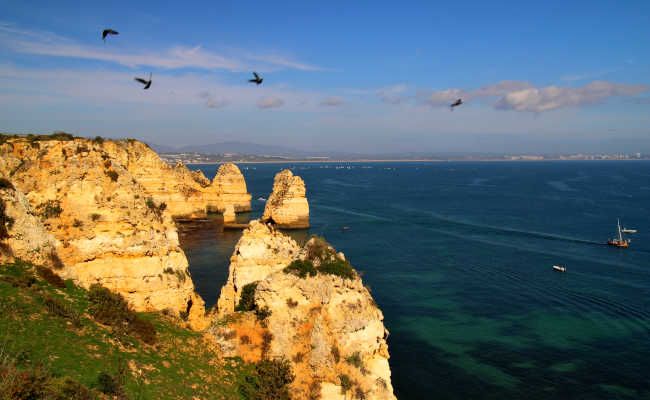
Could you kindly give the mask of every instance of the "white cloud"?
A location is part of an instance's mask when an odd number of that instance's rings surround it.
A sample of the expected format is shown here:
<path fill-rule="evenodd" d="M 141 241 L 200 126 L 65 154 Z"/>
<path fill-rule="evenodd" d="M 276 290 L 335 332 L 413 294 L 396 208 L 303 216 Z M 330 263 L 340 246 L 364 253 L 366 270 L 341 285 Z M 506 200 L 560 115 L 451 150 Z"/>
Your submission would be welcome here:
<path fill-rule="evenodd" d="M 19 29 L 7 24 L 0 23 L 0 45 L 18 53 L 109 61 L 132 68 L 146 66 L 167 69 L 194 68 L 209 70 L 224 70 L 237 72 L 254 70 L 263 71 L 282 69 L 313 70 L 322 70 L 322 68 L 293 60 L 277 55 L 252 54 L 235 51 L 230 55 L 219 54 L 205 49 L 200 45 L 192 46 L 176 46 L 160 50 L 128 51 L 106 46 L 99 40 L 97 45 L 85 45 L 50 32 L 41 32 Z"/>
<path fill-rule="evenodd" d="M 343 103 L 341 99 L 337 97 L 331 97 L 326 100 L 320 103 L 320 105 L 325 106 L 338 106 L 342 104 Z"/>
<path fill-rule="evenodd" d="M 585 86 L 573 87 L 558 87 L 553 85 L 541 88 L 535 88 L 530 82 L 512 81 L 502 81 L 495 84 L 490 84 L 474 90 L 465 90 L 456 88 L 436 91 L 419 91 L 416 96 L 420 103 L 435 106 L 447 105 L 459 98 L 466 102 L 482 98 L 500 97 L 493 105 L 496 109 L 507 110 L 539 112 L 553 110 L 563 107 L 593 104 L 612 97 L 623 96 L 633 96 L 650 90 L 650 86 L 640 85 L 635 85 L 597 81 L 592 82 Z"/>
<path fill-rule="evenodd" d="M 650 86 L 625 84 L 600 81 L 595 81 L 587 85 L 579 87 L 564 87 L 548 86 L 540 89 L 532 88 L 507 93 L 494 104 L 497 109 L 537 112 L 553 110 L 563 107 L 570 106 L 576 106 L 588 104 L 593 104 L 612 97 L 623 96 L 633 96 L 650 90 Z"/>
<path fill-rule="evenodd" d="M 395 85 L 390 87 L 378 90 L 377 93 L 379 95 L 382 102 L 392 104 L 399 104 L 405 99 L 401 95 L 407 88 L 407 86 L 403 84 L 398 84 L 400 85 Z"/>
<path fill-rule="evenodd" d="M 204 99 L 204 104 L 209 108 L 221 108 L 225 107 L 230 104 L 229 101 L 223 98 L 217 99 L 212 94 L 207 91 L 202 91 L 198 94 L 199 98 Z"/>
<path fill-rule="evenodd" d="M 278 98 L 274 97 L 267 97 L 260 99 L 258 103 L 257 102 L 257 107 L 261 109 L 274 108 L 280 107 L 284 105 L 284 101 Z"/>

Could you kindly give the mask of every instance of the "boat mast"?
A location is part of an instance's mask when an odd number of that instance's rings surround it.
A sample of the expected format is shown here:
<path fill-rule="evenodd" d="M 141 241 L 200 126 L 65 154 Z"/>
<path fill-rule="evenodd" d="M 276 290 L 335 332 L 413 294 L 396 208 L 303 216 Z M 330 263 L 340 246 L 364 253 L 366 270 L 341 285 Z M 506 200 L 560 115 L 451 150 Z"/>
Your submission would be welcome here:
<path fill-rule="evenodd" d="M 619 242 L 622 242 L 622 237 L 620 225 L 620 221 L 617 217 L 618 232 L 619 236 Z"/>

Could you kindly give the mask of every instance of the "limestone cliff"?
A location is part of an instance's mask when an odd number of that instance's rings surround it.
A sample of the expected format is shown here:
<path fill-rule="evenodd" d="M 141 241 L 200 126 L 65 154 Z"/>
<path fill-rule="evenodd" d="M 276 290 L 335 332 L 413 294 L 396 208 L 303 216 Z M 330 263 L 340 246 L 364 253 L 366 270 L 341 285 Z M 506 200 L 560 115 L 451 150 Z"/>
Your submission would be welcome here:
<path fill-rule="evenodd" d="M 218 318 L 208 330 L 227 356 L 240 356 L 249 362 L 268 357 L 289 359 L 296 377 L 290 391 L 294 399 L 320 398 L 325 399 L 394 399 L 388 362 L 387 333 L 382 322 L 383 316 L 359 276 L 350 266 L 342 253 L 337 254 L 323 239 L 311 239 L 302 249 L 293 239 L 255 220 L 243 234 L 232 257 L 228 280 L 221 293 L 218 304 Z M 254 307 L 252 312 L 233 312 L 243 293 L 252 287 L 254 291 Z M 286 269 L 290 265 L 302 265 L 304 269 Z"/>
<path fill-rule="evenodd" d="M 203 191 L 204 181 L 198 176 L 189 171 L 182 163 L 173 168 L 159 158 L 157 154 L 145 144 L 134 140 L 122 140 L 118 141 L 108 141 L 103 144 L 106 151 L 117 161 L 122 165 L 153 199 L 157 203 L 165 203 L 172 216 L 182 218 L 200 218 L 206 215 L 207 204 Z"/>
<path fill-rule="evenodd" d="M 233 207 L 235 212 L 246 212 L 251 210 L 251 196 L 247 191 L 246 183 L 242 174 L 238 167 L 235 164 L 227 163 L 220 166 L 215 176 L 211 185 L 204 191 L 207 198 L 207 205 L 208 211 L 223 213 L 229 204 Z"/>
<path fill-rule="evenodd" d="M 306 193 L 304 181 L 298 176 L 294 176 L 290 170 L 284 170 L 275 175 L 273 190 L 267 201 L 262 219 L 265 222 L 271 222 L 282 228 L 289 229 L 309 228 L 309 206 L 305 195 Z"/>
<path fill-rule="evenodd" d="M 12 262 L 18 259 L 40 265 L 47 265 L 53 268 L 61 268 L 61 263 L 57 251 L 58 241 L 46 231 L 40 220 L 35 214 L 24 194 L 18 189 L 6 178 L 0 178 L 0 226 L 0 262 Z"/>
<path fill-rule="evenodd" d="M 127 167 L 133 160 L 124 148 L 141 149 L 140 157 L 150 158 L 149 151 L 144 144 L 113 142 L 96 142 L 83 139 L 65 140 L 41 140 L 11 139 L 0 146 L 0 175 L 9 176 L 17 189 L 24 193 L 28 203 L 22 207 L 23 217 L 15 218 L 13 230 L 27 230 L 37 215 L 45 230 L 54 238 L 61 264 L 57 273 L 85 287 L 97 282 L 122 294 L 136 310 L 147 311 L 167 309 L 190 312 L 190 320 L 197 324 L 204 316 L 203 301 L 194 292 L 194 285 L 189 275 L 187 259 L 179 246 L 177 231 L 170 213 L 161 202 L 151 198 L 150 194 L 137 180 Z M 16 191 L 15 200 L 20 203 L 20 193 Z"/>

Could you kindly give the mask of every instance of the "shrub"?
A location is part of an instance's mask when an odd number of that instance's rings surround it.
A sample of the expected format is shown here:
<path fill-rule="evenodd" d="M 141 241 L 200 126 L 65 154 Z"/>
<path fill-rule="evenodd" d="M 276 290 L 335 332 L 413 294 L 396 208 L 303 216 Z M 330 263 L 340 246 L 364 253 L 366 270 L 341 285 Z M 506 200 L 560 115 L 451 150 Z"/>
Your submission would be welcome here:
<path fill-rule="evenodd" d="M 93 143 L 98 144 L 100 145 L 104 143 L 104 138 L 103 138 L 100 136 L 96 136 L 92 141 Z"/>
<path fill-rule="evenodd" d="M 351 389 L 353 385 L 352 381 L 348 375 L 346 374 L 342 374 L 338 376 L 340 383 L 341 387 L 341 391 L 344 395 Z"/>
<path fill-rule="evenodd" d="M 107 170 L 109 171 L 105 171 L 105 173 L 113 182 L 117 182 L 119 175 L 116 171 L 112 170 Z"/>
<path fill-rule="evenodd" d="M 40 215 L 45 218 L 52 218 L 57 217 L 61 214 L 63 210 L 60 206 L 60 200 L 49 200 L 44 203 L 38 204 L 37 208 L 41 210 Z"/>
<path fill-rule="evenodd" d="M 355 272 L 351 265 L 344 261 L 338 259 L 319 266 L 318 271 L 322 273 L 334 275 L 341 277 L 345 279 L 353 279 L 356 277 Z"/>
<path fill-rule="evenodd" d="M 57 270 L 63 269 L 65 266 L 59 257 L 55 252 L 51 252 L 48 256 L 48 258 L 53 268 Z"/>
<path fill-rule="evenodd" d="M 61 317 L 70 319 L 73 323 L 77 327 L 81 325 L 81 321 L 79 313 L 75 310 L 71 308 L 67 305 L 59 298 L 55 296 L 48 293 L 43 297 L 43 302 L 49 312 L 53 314 Z"/>
<path fill-rule="evenodd" d="M 50 386 L 52 393 L 52 400 L 92 400 L 96 399 L 96 395 L 80 383 L 71 378 L 66 376 L 66 377 L 51 379 Z"/>
<path fill-rule="evenodd" d="M 129 305 L 120 294 L 114 293 L 98 284 L 92 284 L 89 290 L 89 304 L 88 309 L 90 314 L 99 322 L 114 327 L 118 332 L 130 334 L 139 338 L 147 344 L 153 344 L 157 340 L 155 327 L 151 321 L 143 319 L 130 309 Z"/>
<path fill-rule="evenodd" d="M 37 280 L 32 276 L 22 276 L 18 277 L 8 276 L 4 276 L 0 278 L 0 279 L 6 281 L 14 287 L 21 288 L 28 288 L 32 286 Z"/>
<path fill-rule="evenodd" d="M 111 167 L 112 166 L 112 162 L 110 160 L 106 160 L 103 165 L 107 169 Z"/>
<path fill-rule="evenodd" d="M 262 336 L 263 342 L 262 340 L 261 355 L 262 359 L 265 359 L 270 349 L 270 346 L 273 339 L 273 334 L 266 330 Z"/>
<path fill-rule="evenodd" d="M 189 314 L 187 311 L 180 311 L 179 314 L 180 318 L 184 321 L 186 321 L 188 320 Z"/>
<path fill-rule="evenodd" d="M 281 360 L 265 360 L 255 363 L 251 372 L 244 377 L 245 385 L 240 386 L 240 391 L 244 398 L 260 400 L 290 400 L 289 386 L 295 378 L 290 365 L 289 361 L 283 359 Z"/>
<path fill-rule="evenodd" d="M 292 298 L 288 298 L 286 302 L 286 303 L 289 308 L 293 308 L 297 307 L 298 303 L 298 302 L 293 300 Z"/>
<path fill-rule="evenodd" d="M 242 344 L 246 345 L 251 343 L 249 336 L 245 335 L 241 335 L 239 339 L 241 344 Z"/>
<path fill-rule="evenodd" d="M 306 243 L 307 255 L 308 259 L 313 260 L 317 259 L 324 260 L 330 255 L 329 245 L 324 239 L 315 235 Z"/>
<path fill-rule="evenodd" d="M 334 359 L 335 363 L 338 363 L 340 360 L 340 352 L 337 346 L 335 344 L 331 349 L 331 353 Z"/>
<path fill-rule="evenodd" d="M 70 141 L 74 139 L 74 135 L 61 131 L 55 131 L 54 133 L 48 136 L 49 135 L 38 135 L 38 140 L 49 140 L 47 139 L 53 140 L 66 141 Z"/>
<path fill-rule="evenodd" d="M 94 213 L 90 215 L 92 221 L 96 222 L 97 221 L 101 218 L 101 214 L 95 213 Z"/>
<path fill-rule="evenodd" d="M 80 144 L 76 149 L 76 154 L 79 154 L 84 152 L 88 152 L 89 150 L 88 146 L 85 144 Z"/>
<path fill-rule="evenodd" d="M 73 226 L 74 227 L 79 228 L 83 226 L 83 222 L 77 219 L 74 219 Z"/>
<path fill-rule="evenodd" d="M 41 364 L 29 369 L 24 370 L 20 370 L 11 362 L 0 364 L 0 394 L 3 399 L 22 400 L 40 399 L 45 398 L 47 391 L 47 386 L 50 375 Z"/>
<path fill-rule="evenodd" d="M 170 268 L 172 267 L 168 267 L 163 270 L 163 273 L 168 274 L 174 274 L 174 269 Z"/>
<path fill-rule="evenodd" d="M 313 263 L 309 260 L 296 260 L 283 269 L 283 273 L 291 273 L 300 277 L 301 278 L 305 278 L 309 274 L 310 276 L 314 276 L 317 274 L 317 270 L 314 267 Z"/>
<path fill-rule="evenodd" d="M 254 282 L 248 284 L 243 287 L 239 303 L 235 309 L 235 311 L 251 311 L 255 309 L 255 301 L 254 297 L 258 282 Z"/>
<path fill-rule="evenodd" d="M 118 395 L 120 392 L 120 386 L 116 379 L 110 375 L 104 372 L 103 372 L 98 375 L 98 383 L 97 387 L 99 391 L 105 394 L 110 395 Z"/>
<path fill-rule="evenodd" d="M 363 364 L 361 359 L 360 352 L 357 351 L 348 357 L 346 358 L 346 362 L 351 365 L 357 368 L 362 368 Z"/>
<path fill-rule="evenodd" d="M 10 189 L 14 190 L 15 188 L 9 179 L 1 177 L 0 180 L 0 189 Z"/>
<path fill-rule="evenodd" d="M 63 289 L 66 287 L 65 281 L 57 274 L 50 269 L 42 266 L 36 266 L 37 274 L 45 281 L 53 286 Z"/>
<path fill-rule="evenodd" d="M 272 313 L 268 307 L 264 306 L 263 308 L 255 307 L 255 311 L 256 317 L 258 320 L 263 321 L 271 315 Z"/>
<path fill-rule="evenodd" d="M 156 205 L 153 199 L 154 198 L 148 197 L 145 201 L 145 203 L 148 209 L 154 213 L 159 220 L 162 220 L 162 215 L 164 211 L 166 208 L 166 203 L 162 202 L 158 205 Z"/>

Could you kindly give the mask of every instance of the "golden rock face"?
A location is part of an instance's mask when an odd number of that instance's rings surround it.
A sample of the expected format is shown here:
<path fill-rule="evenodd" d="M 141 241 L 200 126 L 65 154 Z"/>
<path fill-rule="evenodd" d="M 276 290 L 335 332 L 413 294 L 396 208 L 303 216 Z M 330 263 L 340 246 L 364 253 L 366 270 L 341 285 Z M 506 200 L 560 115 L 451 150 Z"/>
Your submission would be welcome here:
<path fill-rule="evenodd" d="M 388 334 L 383 324 L 383 314 L 375 304 L 369 291 L 357 275 L 352 279 L 344 279 L 336 275 L 319 274 L 302 278 L 282 271 L 294 260 L 309 258 L 308 246 L 302 247 L 288 236 L 261 222 L 253 221 L 240 239 L 231 258 L 228 280 L 219 297 L 217 319 L 232 320 L 230 324 L 215 324 L 207 332 L 214 337 L 225 356 L 239 356 L 249 361 L 256 361 L 263 357 L 277 358 L 284 357 L 290 361 L 296 378 L 292 384 L 292 399 L 321 398 L 345 398 L 342 394 L 340 376 L 347 375 L 354 387 L 364 393 L 364 399 L 394 400 L 386 338 Z M 269 314 L 261 323 L 252 313 L 232 314 L 240 299 L 244 286 L 255 282 L 257 286 L 254 297 L 257 310 L 266 309 Z M 328 252 L 340 260 L 345 260 L 345 256 L 330 247 Z"/>
<path fill-rule="evenodd" d="M 242 174 L 238 167 L 235 164 L 227 163 L 220 166 L 214 178 L 212 184 L 205 190 L 208 211 L 223 213 L 228 205 L 232 206 L 235 212 L 247 212 L 251 210 L 251 196 L 247 191 L 246 183 Z"/>
<path fill-rule="evenodd" d="M 265 222 L 271 222 L 282 228 L 289 229 L 301 229 L 309 227 L 309 206 L 306 197 L 306 191 L 304 181 L 298 176 L 294 176 L 290 170 L 284 170 L 275 175 L 274 183 L 272 192 L 267 201 L 262 219 Z"/>
<path fill-rule="evenodd" d="M 10 178 L 16 188 L 25 195 L 26 203 L 21 209 L 24 214 L 34 213 L 33 217 L 16 218 L 14 229 L 24 233 L 31 229 L 28 225 L 41 226 L 46 235 L 30 233 L 43 236 L 39 240 L 44 243 L 51 241 L 62 263 L 58 272 L 63 277 L 85 287 L 98 283 L 122 294 L 138 312 L 169 309 L 177 312 L 189 310 L 191 322 L 200 325 L 199 316 L 204 315 L 203 302 L 194 292 L 194 285 L 189 275 L 187 259 L 179 246 L 177 230 L 171 214 L 178 211 L 185 195 L 176 191 L 183 179 L 172 180 L 173 171 L 142 143 L 126 141 L 96 143 L 86 139 L 29 141 L 24 139 L 14 139 L 0 145 L 0 175 Z M 40 257 L 32 256 L 26 260 L 42 264 Z M 189 200 L 190 205 L 182 210 L 194 210 L 199 208 Z M 153 173 L 158 167 L 162 172 Z M 19 250 L 16 244 L 9 244 Z"/>

